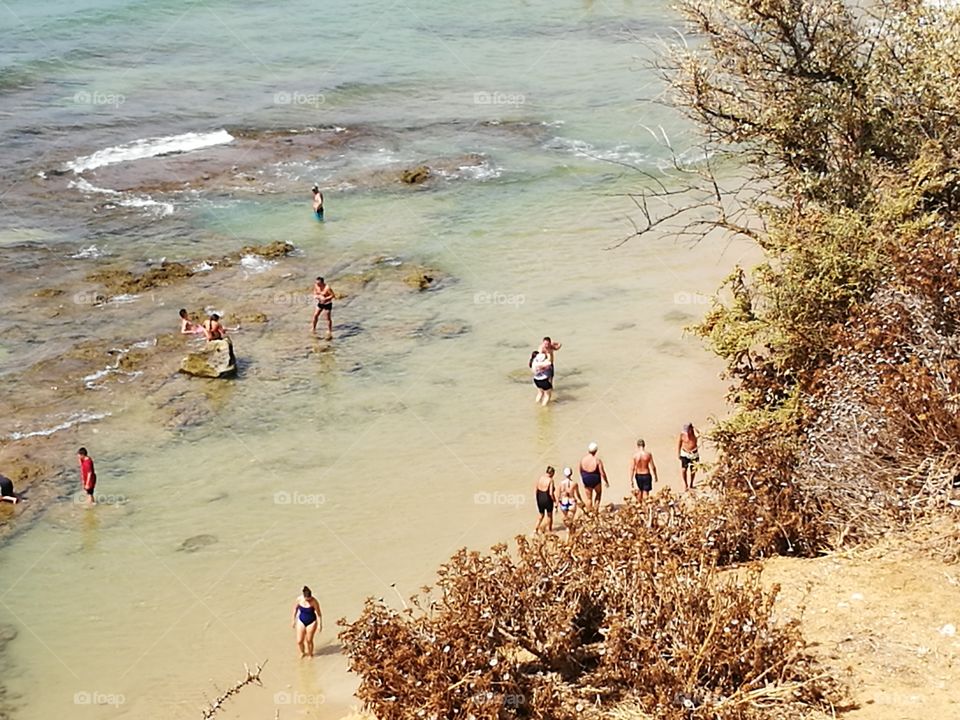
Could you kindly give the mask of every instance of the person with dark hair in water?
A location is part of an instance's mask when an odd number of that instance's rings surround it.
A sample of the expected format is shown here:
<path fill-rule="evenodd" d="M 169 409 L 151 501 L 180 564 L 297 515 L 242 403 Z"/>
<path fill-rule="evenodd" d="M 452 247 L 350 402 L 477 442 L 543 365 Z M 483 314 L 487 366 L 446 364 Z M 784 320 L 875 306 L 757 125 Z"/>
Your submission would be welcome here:
<path fill-rule="evenodd" d="M 203 326 L 204 331 L 207 341 L 220 340 L 226 336 L 227 330 L 220 321 L 221 317 L 217 314 L 213 312 Z"/>
<path fill-rule="evenodd" d="M 537 389 L 537 394 L 535 399 L 536 403 L 542 406 L 546 406 L 550 401 L 552 393 L 552 384 L 551 380 L 552 372 L 552 365 L 547 354 L 540 349 L 532 351 L 528 364 L 533 374 L 533 382 Z"/>
<path fill-rule="evenodd" d="M 314 653 L 314 637 L 317 631 L 322 629 L 322 617 L 320 605 L 307 585 L 302 587 L 302 594 L 298 598 L 293 608 L 293 614 L 292 627 L 296 629 L 297 644 L 302 657 L 312 657 Z"/>
<path fill-rule="evenodd" d="M 14 492 L 14 487 L 12 481 L 7 477 L 0 475 L 0 502 L 9 502 L 13 504 L 17 503 L 19 499 Z"/>
<path fill-rule="evenodd" d="M 180 334 L 186 334 L 190 335 L 195 334 L 200 334 L 205 332 L 203 325 L 198 323 L 193 322 L 190 318 L 186 309 L 179 309 L 179 315 L 181 322 Z"/>
<path fill-rule="evenodd" d="M 313 210 L 318 220 L 323 221 L 324 219 L 324 214 L 323 195 L 318 185 L 314 185 L 311 190 L 312 194 L 312 204 Z"/>
<path fill-rule="evenodd" d="M 93 460 L 88 454 L 86 447 L 80 447 L 77 454 L 81 477 L 82 487 L 88 498 L 88 504 L 95 504 L 94 493 L 97 479 Z"/>

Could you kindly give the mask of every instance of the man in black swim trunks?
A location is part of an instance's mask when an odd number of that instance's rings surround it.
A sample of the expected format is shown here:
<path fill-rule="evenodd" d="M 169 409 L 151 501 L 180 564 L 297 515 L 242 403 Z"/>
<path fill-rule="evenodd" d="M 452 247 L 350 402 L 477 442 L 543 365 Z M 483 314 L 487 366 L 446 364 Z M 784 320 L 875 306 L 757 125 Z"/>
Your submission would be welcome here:
<path fill-rule="evenodd" d="M 633 495 L 640 501 L 646 498 L 652 490 L 653 482 L 658 481 L 657 471 L 652 454 L 645 449 L 645 442 L 642 438 L 637 441 L 637 449 L 632 458 L 630 471 L 637 487 Z"/>
<path fill-rule="evenodd" d="M 536 500 L 540 516 L 535 529 L 535 534 L 543 532 L 553 532 L 553 515 L 556 496 L 554 481 L 555 468 L 548 466 L 542 476 L 536 482 Z"/>
<path fill-rule="evenodd" d="M 331 287 L 326 284 L 323 277 L 317 277 L 315 283 L 313 290 L 313 294 L 314 298 L 317 302 L 317 307 L 313 315 L 312 322 L 312 332 L 315 333 L 318 321 L 322 314 L 326 314 L 327 331 L 326 340 L 332 339 L 332 303 L 335 298 L 335 294 Z"/>
<path fill-rule="evenodd" d="M 313 209 L 318 219 L 323 221 L 324 217 L 323 195 L 318 186 L 314 185 L 312 189 L 312 197 L 313 195 L 312 203 Z"/>

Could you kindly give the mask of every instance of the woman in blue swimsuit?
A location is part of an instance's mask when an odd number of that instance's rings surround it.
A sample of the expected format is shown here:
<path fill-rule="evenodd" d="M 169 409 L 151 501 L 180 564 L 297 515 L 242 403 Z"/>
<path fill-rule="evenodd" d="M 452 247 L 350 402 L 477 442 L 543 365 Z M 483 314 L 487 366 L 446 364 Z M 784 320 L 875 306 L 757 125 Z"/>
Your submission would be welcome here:
<path fill-rule="evenodd" d="M 309 587 L 305 586 L 302 589 L 302 594 L 297 600 L 293 608 L 293 618 L 292 627 L 296 628 L 297 644 L 301 653 L 301 657 L 312 657 L 314 652 L 313 639 L 318 629 L 322 629 L 322 617 L 320 605 L 313 596 Z"/>

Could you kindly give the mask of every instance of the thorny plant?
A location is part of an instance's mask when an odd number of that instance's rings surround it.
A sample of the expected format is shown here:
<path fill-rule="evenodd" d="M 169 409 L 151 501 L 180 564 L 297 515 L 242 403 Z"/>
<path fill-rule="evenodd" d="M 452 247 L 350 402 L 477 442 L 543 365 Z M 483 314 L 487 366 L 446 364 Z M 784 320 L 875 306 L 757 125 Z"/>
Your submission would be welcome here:
<path fill-rule="evenodd" d="M 668 720 L 703 718 L 723 720 L 758 718 L 772 704 L 789 716 L 799 717 L 812 705 L 827 704 L 839 696 L 834 684 L 817 675 L 795 622 L 774 620 L 776 589 L 764 590 L 756 567 L 725 574 L 717 568 L 719 537 L 728 530 L 713 501 L 692 506 L 663 494 L 655 504 L 623 506 L 616 512 L 586 519 L 575 528 L 568 541 L 554 536 L 532 539 L 518 537 L 515 552 L 500 544 L 488 555 L 462 550 L 440 569 L 436 589 L 424 588 L 409 608 L 398 611 L 370 598 L 360 616 L 340 634 L 353 671 L 361 677 L 358 695 L 378 720 L 409 718 L 567 718 L 596 715 L 627 699 L 638 702 L 652 717 Z"/>

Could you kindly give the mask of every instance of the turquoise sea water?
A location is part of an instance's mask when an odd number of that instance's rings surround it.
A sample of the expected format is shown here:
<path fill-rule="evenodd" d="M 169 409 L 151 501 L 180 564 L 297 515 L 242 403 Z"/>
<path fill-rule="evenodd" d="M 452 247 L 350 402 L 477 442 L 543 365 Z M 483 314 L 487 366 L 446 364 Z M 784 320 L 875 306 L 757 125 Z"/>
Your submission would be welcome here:
<path fill-rule="evenodd" d="M 270 326 L 237 337 L 248 370 L 220 399 L 213 419 L 175 432 L 156 424 L 150 396 L 116 403 L 110 389 L 90 390 L 88 410 L 111 418 L 51 436 L 92 447 L 104 491 L 123 498 L 90 511 L 65 499 L 0 551 L 0 620 L 19 631 L 2 661 L 8 711 L 15 720 L 55 717 L 187 718 L 251 664 L 269 658 L 264 688 L 246 692 L 221 717 L 341 717 L 352 704 L 352 683 L 333 636 L 336 617 L 354 617 L 369 594 L 395 603 L 432 579 L 434 568 L 462 544 L 480 547 L 533 527 L 531 484 L 545 463 L 575 464 L 588 440 L 598 440 L 612 470 L 612 501 L 627 494 L 626 467 L 632 444 L 642 432 L 675 486 L 671 447 L 681 421 L 703 422 L 723 405 L 718 363 L 682 330 L 704 310 L 702 299 L 749 249 L 709 243 L 693 248 L 659 235 L 605 251 L 632 230 L 628 197 L 643 179 L 620 162 L 656 173 L 670 155 L 648 129 L 664 127 L 678 153 L 695 144 L 684 122 L 656 101 L 662 89 L 645 62 L 677 21 L 662 2 L 552 1 L 287 3 L 169 1 L 38 3 L 13 0 L 0 9 L 0 178 L 0 253 L 19 273 L 0 289 L 0 374 L 56 354 L 81 338 L 146 340 L 170 329 L 177 306 L 261 301 Z M 127 204 L 80 186 L 58 191 L 63 212 L 35 204 L 37 196 L 71 161 L 146 138 L 312 128 L 362 130 L 362 139 L 331 155 L 263 159 L 299 188 L 319 180 L 327 189 L 327 223 L 315 223 L 300 189 L 236 195 L 218 189 L 149 200 L 169 206 Z M 86 291 L 83 276 L 104 262 L 193 259 L 273 240 L 293 242 L 300 254 L 260 273 L 211 277 L 198 298 L 182 298 L 176 289 L 121 306 L 92 309 L 83 323 L 35 312 L 32 290 L 55 285 Z M 438 292 L 400 296 L 371 292 L 338 306 L 335 320 L 361 329 L 325 350 L 305 335 L 310 308 L 275 299 L 308 290 L 313 272 L 329 273 L 372 254 L 435 266 L 452 279 Z M 288 608 L 304 582 L 313 586 L 328 616 L 317 659 L 299 664 L 289 635 Z M 364 173 L 469 153 L 483 160 L 418 190 L 349 182 Z M 544 412 L 533 406 L 533 387 L 510 376 L 524 367 L 531 344 L 548 332 L 559 339 L 557 404 Z M 465 328 L 464 334 L 444 339 L 416 329 L 447 323 Z M 184 540 L 201 534 L 217 538 L 196 552 L 178 550 Z"/>

